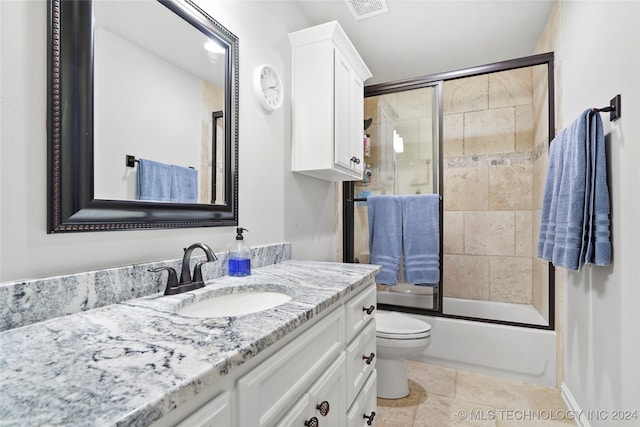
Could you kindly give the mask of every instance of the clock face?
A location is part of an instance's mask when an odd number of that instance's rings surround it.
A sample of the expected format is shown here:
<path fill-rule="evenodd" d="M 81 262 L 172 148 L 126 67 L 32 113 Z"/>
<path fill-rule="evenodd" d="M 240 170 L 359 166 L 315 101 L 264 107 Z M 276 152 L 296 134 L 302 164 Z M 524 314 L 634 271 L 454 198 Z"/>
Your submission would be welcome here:
<path fill-rule="evenodd" d="M 254 81 L 255 88 L 260 102 L 266 109 L 271 110 L 278 108 L 281 106 L 283 99 L 283 90 L 280 78 L 276 70 L 272 66 L 264 65 L 257 68 L 256 71 Z"/>

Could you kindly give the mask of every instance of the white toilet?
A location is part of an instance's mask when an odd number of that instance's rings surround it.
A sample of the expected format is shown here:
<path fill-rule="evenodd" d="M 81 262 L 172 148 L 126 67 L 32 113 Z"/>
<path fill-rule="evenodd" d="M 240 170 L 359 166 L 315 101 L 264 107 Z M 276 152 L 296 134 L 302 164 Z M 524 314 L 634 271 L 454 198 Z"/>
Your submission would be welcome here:
<path fill-rule="evenodd" d="M 409 395 L 408 381 L 405 364 L 405 359 L 419 354 L 430 344 L 431 338 L 430 334 L 431 326 L 425 322 L 403 314 L 394 312 L 378 311 L 376 315 L 376 341 L 377 357 L 376 368 L 378 377 L 377 384 L 377 396 L 381 398 L 396 399 Z"/>

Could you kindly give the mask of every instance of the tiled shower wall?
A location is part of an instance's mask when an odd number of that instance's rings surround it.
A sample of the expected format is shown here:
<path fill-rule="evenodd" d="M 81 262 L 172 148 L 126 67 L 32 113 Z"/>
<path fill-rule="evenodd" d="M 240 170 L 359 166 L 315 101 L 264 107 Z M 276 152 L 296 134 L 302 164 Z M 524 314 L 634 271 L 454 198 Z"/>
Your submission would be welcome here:
<path fill-rule="evenodd" d="M 534 223 L 539 220 L 540 187 L 544 184 L 544 157 L 537 163 L 538 153 L 546 152 L 546 132 L 545 99 L 538 99 L 539 85 L 546 84 L 545 74 L 530 67 L 444 82 L 444 168 L 443 172 L 444 220 L 444 295 L 450 297 L 529 304 L 535 304 L 539 311 L 545 306 L 541 283 L 546 280 L 540 264 L 534 261 L 537 236 Z M 534 123 L 543 123 L 542 130 Z"/>

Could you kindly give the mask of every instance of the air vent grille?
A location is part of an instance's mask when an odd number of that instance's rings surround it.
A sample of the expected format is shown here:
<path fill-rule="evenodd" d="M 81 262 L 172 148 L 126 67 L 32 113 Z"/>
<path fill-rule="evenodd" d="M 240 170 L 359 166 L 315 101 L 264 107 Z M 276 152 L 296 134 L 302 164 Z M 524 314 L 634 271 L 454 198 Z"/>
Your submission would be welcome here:
<path fill-rule="evenodd" d="M 386 0 L 345 0 L 348 8 L 351 13 L 356 20 L 360 20 L 384 13 L 388 12 L 388 8 Z"/>

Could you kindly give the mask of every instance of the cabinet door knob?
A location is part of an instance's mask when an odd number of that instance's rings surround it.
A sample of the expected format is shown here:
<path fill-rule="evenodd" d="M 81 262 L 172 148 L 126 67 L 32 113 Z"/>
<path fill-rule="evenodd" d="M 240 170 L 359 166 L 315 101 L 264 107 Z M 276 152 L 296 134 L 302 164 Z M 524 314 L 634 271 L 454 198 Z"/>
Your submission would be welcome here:
<path fill-rule="evenodd" d="M 367 308 L 368 307 L 363 307 L 362 310 L 366 312 L 369 315 L 371 315 L 375 308 L 375 307 L 376 306 L 372 305 L 371 306 Z"/>
<path fill-rule="evenodd" d="M 371 364 L 375 356 L 375 353 L 371 352 L 369 356 L 363 355 L 362 358 L 366 363 L 367 365 Z"/>
<path fill-rule="evenodd" d="M 304 426 L 311 427 L 317 427 L 319 426 L 319 422 L 317 418 L 316 417 L 312 417 L 312 418 L 304 422 Z"/>
<path fill-rule="evenodd" d="M 317 405 L 316 408 L 319 411 L 322 416 L 327 416 L 330 410 L 330 405 L 328 401 L 324 401 Z"/>
<path fill-rule="evenodd" d="M 351 161 L 352 162 L 356 164 L 360 164 L 360 159 L 355 156 L 354 156 L 350 159 Z"/>
<path fill-rule="evenodd" d="M 363 415 L 364 420 L 365 419 L 367 419 L 367 425 L 371 426 L 373 422 L 376 415 L 376 412 L 374 411 L 373 410 L 369 416 L 365 415 L 367 414 Z"/>

